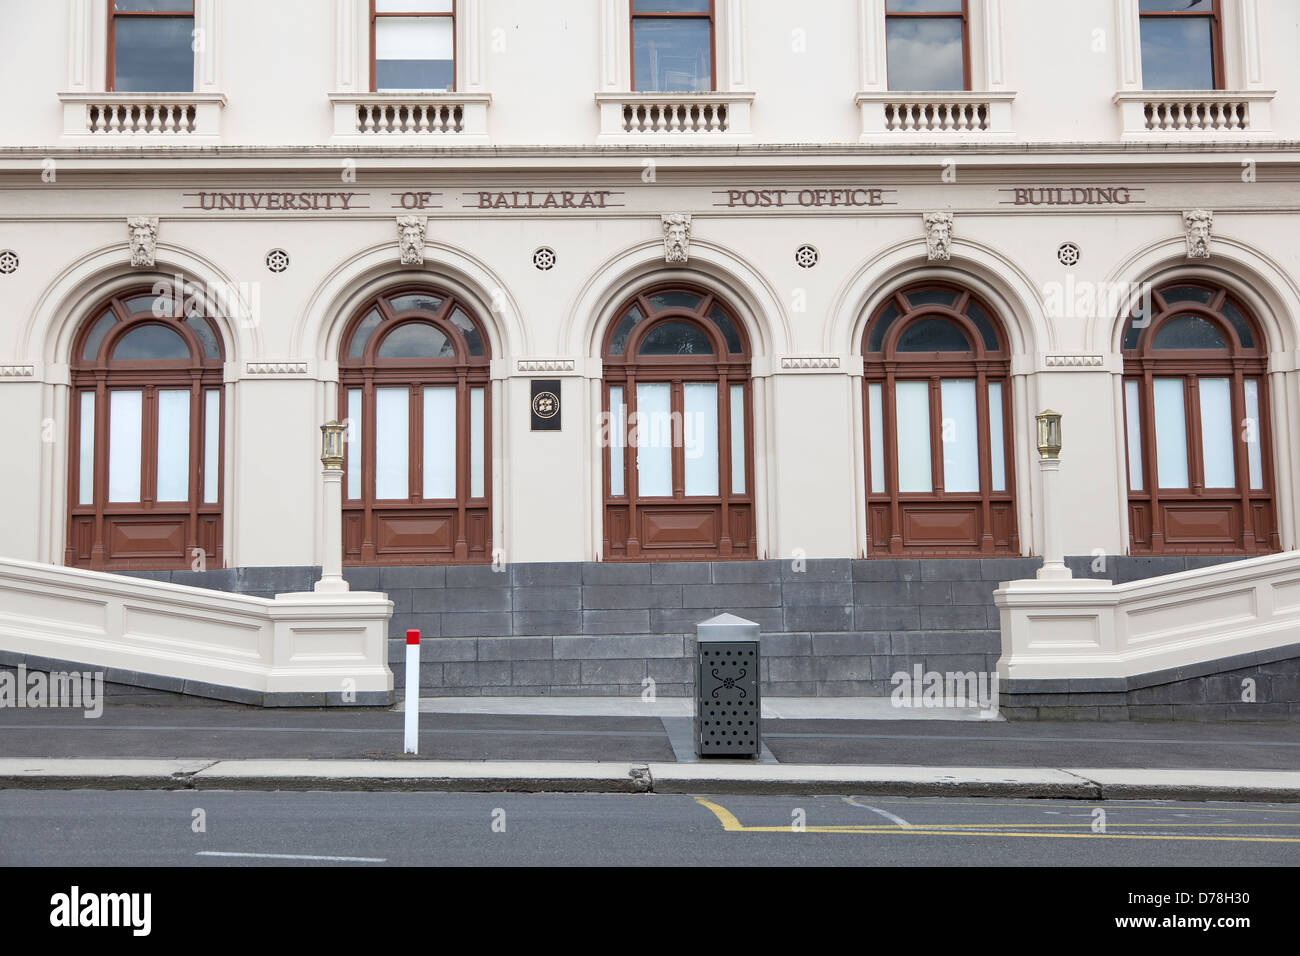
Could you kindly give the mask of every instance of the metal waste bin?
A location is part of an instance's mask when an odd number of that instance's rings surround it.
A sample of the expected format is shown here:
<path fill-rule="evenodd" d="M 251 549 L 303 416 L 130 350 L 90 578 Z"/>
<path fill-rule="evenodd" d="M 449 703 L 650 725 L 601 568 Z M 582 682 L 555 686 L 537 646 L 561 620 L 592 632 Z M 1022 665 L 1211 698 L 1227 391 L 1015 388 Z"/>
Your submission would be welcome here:
<path fill-rule="evenodd" d="M 758 624 L 725 612 L 697 625 L 696 713 L 695 718 L 696 754 L 701 757 L 759 755 L 761 746 L 760 719 L 760 640 Z"/>

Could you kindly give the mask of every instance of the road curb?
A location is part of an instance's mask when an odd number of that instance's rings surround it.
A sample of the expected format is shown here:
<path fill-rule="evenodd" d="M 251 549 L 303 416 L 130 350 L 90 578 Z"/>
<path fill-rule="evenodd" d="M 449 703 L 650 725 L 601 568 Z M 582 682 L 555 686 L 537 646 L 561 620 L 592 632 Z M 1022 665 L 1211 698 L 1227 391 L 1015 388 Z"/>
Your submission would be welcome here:
<path fill-rule="evenodd" d="M 920 797 L 1001 797 L 1090 800 L 1207 800 L 1300 802 L 1300 773 L 1269 771 L 923 767 L 909 766 L 644 764 L 527 761 L 185 760 L 163 761 L 0 758 L 0 789 L 22 789 L 457 792 L 555 792 L 764 795 L 867 795 Z"/>

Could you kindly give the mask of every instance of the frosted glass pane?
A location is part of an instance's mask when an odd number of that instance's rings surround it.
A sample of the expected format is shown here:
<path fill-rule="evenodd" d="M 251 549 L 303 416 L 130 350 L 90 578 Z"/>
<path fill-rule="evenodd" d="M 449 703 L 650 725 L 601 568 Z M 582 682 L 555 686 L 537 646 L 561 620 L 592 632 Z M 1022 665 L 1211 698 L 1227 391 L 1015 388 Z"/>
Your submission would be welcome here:
<path fill-rule="evenodd" d="M 1203 465 L 1206 488 L 1236 488 L 1233 430 L 1229 380 L 1225 378 L 1201 378 L 1199 382 Z"/>
<path fill-rule="evenodd" d="M 115 390 L 110 393 L 109 471 L 109 502 L 138 502 L 140 498 L 141 472 L 142 392 L 138 390 Z"/>
<path fill-rule="evenodd" d="M 484 388 L 475 388 L 470 390 L 470 481 L 471 487 L 470 494 L 472 498 L 483 498 L 485 493 L 485 464 L 484 447 L 485 441 Z"/>
<path fill-rule="evenodd" d="M 942 444 L 944 459 L 944 489 L 949 492 L 979 492 L 979 455 L 975 390 L 976 382 L 972 380 L 943 380 L 940 384 L 942 418 Z"/>
<path fill-rule="evenodd" d="M 80 428 L 78 496 L 79 504 L 86 505 L 93 504 L 95 410 L 95 393 L 91 391 L 82 391 L 80 403 Z"/>
<path fill-rule="evenodd" d="M 896 385 L 896 426 L 899 466 L 899 492 L 932 492 L 929 409 L 929 387 L 927 382 L 901 382 Z"/>
<path fill-rule="evenodd" d="M 348 426 L 345 436 L 346 443 L 347 499 L 357 499 L 361 498 L 362 472 L 362 389 L 349 389 L 347 410 Z"/>
<path fill-rule="evenodd" d="M 1247 449 L 1250 489 L 1255 490 L 1263 489 L 1262 443 L 1263 439 L 1259 409 L 1258 380 L 1248 378 L 1244 383 L 1246 416 L 1248 420 L 1242 428 L 1247 442 Z"/>
<path fill-rule="evenodd" d="M 620 496 L 624 494 L 624 466 L 625 460 L 624 441 L 626 422 L 626 407 L 624 401 L 622 387 L 611 387 L 609 391 L 610 421 L 608 433 L 610 449 L 610 492 L 612 496 Z"/>
<path fill-rule="evenodd" d="M 416 61 L 431 60 L 451 60 L 453 53 L 453 34 L 452 19 L 443 17 L 434 18 L 405 17 L 380 20 L 376 21 L 375 39 L 377 60 Z"/>
<path fill-rule="evenodd" d="M 1125 385 L 1125 410 L 1130 490 L 1143 491 L 1143 454 L 1140 423 L 1139 382 L 1129 380 Z"/>
<path fill-rule="evenodd" d="M 189 402 L 190 394 L 188 390 L 159 390 L 157 394 L 158 402 L 157 482 L 156 500 L 162 502 L 187 501 L 189 496 Z"/>
<path fill-rule="evenodd" d="M 456 497 L 456 391 L 453 386 L 423 389 L 423 470 L 424 498 L 429 499 L 448 499 Z"/>
<path fill-rule="evenodd" d="M 683 387 L 684 475 L 685 495 L 718 495 L 719 454 L 718 443 L 717 387 L 715 383 L 685 383 Z"/>
<path fill-rule="evenodd" d="M 409 453 L 409 391 L 405 388 L 382 388 L 376 390 L 376 499 L 408 498 Z"/>
<path fill-rule="evenodd" d="M 882 385 L 872 383 L 868 388 L 868 412 L 870 439 L 870 476 L 872 493 L 885 493 L 885 481 L 883 415 Z"/>
<path fill-rule="evenodd" d="M 216 389 L 209 389 L 204 392 L 204 479 L 203 502 L 208 503 L 216 503 L 218 499 L 219 480 L 220 418 L 220 391 Z"/>
<path fill-rule="evenodd" d="M 1188 488 L 1188 465 L 1183 380 L 1179 377 L 1154 379 L 1154 418 L 1156 438 L 1158 486 L 1162 488 Z"/>
<path fill-rule="evenodd" d="M 670 386 L 666 384 L 637 384 L 637 412 L 636 429 L 638 489 L 641 496 L 672 496 L 672 477 L 671 458 L 673 433 L 670 402 Z"/>
<path fill-rule="evenodd" d="M 1006 463 L 1004 433 L 1002 383 L 993 382 L 988 385 L 989 395 L 989 419 L 992 491 L 1001 492 L 1006 491 Z"/>
<path fill-rule="evenodd" d="M 440 12 L 451 13 L 453 8 L 453 0 L 376 0 L 375 7 L 376 13 L 400 13 L 404 12 L 417 13 L 436 13 Z"/>
<path fill-rule="evenodd" d="M 746 494 L 745 415 L 744 385 L 732 385 L 730 389 L 730 447 L 731 489 L 733 494 Z"/>

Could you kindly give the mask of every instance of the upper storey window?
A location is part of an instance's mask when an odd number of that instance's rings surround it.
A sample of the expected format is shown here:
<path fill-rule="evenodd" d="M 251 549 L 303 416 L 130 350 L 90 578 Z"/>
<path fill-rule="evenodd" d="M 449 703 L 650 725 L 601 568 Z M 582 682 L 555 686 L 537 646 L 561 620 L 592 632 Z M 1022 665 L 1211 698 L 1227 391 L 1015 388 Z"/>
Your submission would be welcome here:
<path fill-rule="evenodd" d="M 1142 73 L 1143 85 L 1146 90 L 1210 90 L 1223 88 L 1223 72 L 1220 9 L 1222 0 L 1139 0 Z"/>
<path fill-rule="evenodd" d="M 110 90 L 121 92 L 192 92 L 194 88 L 194 6 L 192 0 L 113 0 L 109 22 L 109 38 L 108 81 Z"/>
<path fill-rule="evenodd" d="M 454 0 L 371 0 L 372 85 L 375 91 L 425 92 L 453 90 L 455 86 Z"/>
<path fill-rule="evenodd" d="M 967 0 L 886 0 L 886 46 L 889 89 L 903 91 L 944 91 L 967 90 L 970 86 Z"/>
<path fill-rule="evenodd" d="M 713 0 L 631 0 L 631 33 L 634 89 L 638 91 L 665 92 L 706 92 L 714 90 L 714 31 Z"/>

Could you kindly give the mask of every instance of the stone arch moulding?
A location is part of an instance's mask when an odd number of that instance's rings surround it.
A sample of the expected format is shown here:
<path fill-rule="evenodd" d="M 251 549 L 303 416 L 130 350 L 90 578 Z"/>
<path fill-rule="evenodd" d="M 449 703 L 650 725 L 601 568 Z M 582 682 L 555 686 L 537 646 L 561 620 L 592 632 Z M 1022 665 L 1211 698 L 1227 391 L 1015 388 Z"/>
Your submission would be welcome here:
<path fill-rule="evenodd" d="M 306 357 L 320 367 L 319 378 L 336 381 L 337 354 L 341 336 L 349 320 L 367 298 L 396 285 L 428 283 L 457 294 L 473 306 L 489 337 L 495 370 L 499 361 L 531 353 L 528 332 L 521 320 L 521 310 L 504 280 L 481 261 L 460 250 L 428 238 L 424 245 L 425 262 L 422 268 L 398 267 L 393 252 L 394 242 L 381 243 L 361 251 L 336 265 L 324 278 L 297 317 L 291 341 L 291 355 Z"/>
<path fill-rule="evenodd" d="M 789 352 L 793 337 L 790 321 L 778 293 L 757 269 L 738 254 L 715 243 L 692 236 L 689 263 L 665 266 L 662 237 L 616 252 L 597 267 L 579 291 L 563 321 L 558 344 L 562 354 L 599 359 L 604 332 L 619 305 L 641 287 L 665 281 L 679 280 L 703 286 L 725 298 L 744 324 L 751 343 L 751 354 L 756 358 Z"/>
<path fill-rule="evenodd" d="M 1119 264 L 1106 278 L 1107 283 L 1123 289 L 1140 290 L 1145 282 L 1159 284 L 1172 279 L 1198 276 L 1221 282 L 1241 297 L 1250 308 L 1267 336 L 1271 363 L 1289 372 L 1298 366 L 1296 352 L 1300 347 L 1300 285 L 1274 260 L 1248 244 L 1232 238 L 1216 235 L 1211 259 L 1188 261 L 1184 237 L 1177 235 L 1139 249 Z M 1093 316 L 1088 331 L 1089 350 L 1119 354 L 1123 326 L 1129 314 L 1131 301 L 1121 303 L 1119 311 Z"/>
<path fill-rule="evenodd" d="M 662 282 L 681 281 L 706 288 L 724 298 L 744 326 L 750 341 L 753 388 L 756 555 L 761 558 L 774 553 L 770 529 L 774 527 L 774 483 L 768 449 L 774 447 L 766 377 L 771 356 L 789 351 L 793 338 L 789 318 L 777 293 L 758 271 L 739 255 L 715 243 L 693 237 L 688 265 L 665 267 L 663 239 L 659 237 L 616 252 L 599 265 L 579 291 L 562 323 L 559 344 L 562 354 L 584 357 L 588 382 L 583 394 L 582 420 L 592 425 L 584 431 L 584 452 L 590 465 L 585 492 L 588 504 L 587 550 L 590 560 L 602 557 L 603 459 L 597 410 L 601 408 L 601 358 L 604 334 L 618 307 L 639 289 Z"/>
<path fill-rule="evenodd" d="M 60 423 L 68 423 L 70 346 L 79 328 L 98 304 L 124 289 L 164 282 L 171 286 L 178 274 L 210 300 L 213 290 L 238 290 L 239 286 L 215 263 L 187 249 L 160 242 L 156 251 L 156 268 L 148 270 L 131 269 L 125 241 L 88 252 L 64 269 L 40 295 L 22 332 L 20 355 L 39 361 L 38 375 L 42 381 L 41 417 Z M 67 441 L 43 442 L 39 463 L 40 490 L 37 561 L 60 563 L 67 529 Z M 225 351 L 227 409 L 224 439 L 226 448 L 233 448 L 233 425 L 237 412 L 231 383 L 242 358 L 260 352 L 260 334 L 256 324 L 232 321 L 217 309 L 212 313 Z M 237 507 L 232 482 L 233 456 L 228 454 L 221 478 L 229 508 Z M 234 560 L 233 521 L 223 527 L 223 548 L 228 562 Z"/>
<path fill-rule="evenodd" d="M 885 248 L 866 261 L 841 286 L 834 298 L 822 346 L 827 354 L 860 355 L 867 322 L 884 298 L 904 285 L 928 279 L 962 283 L 983 296 L 996 310 L 1009 340 L 1014 375 L 1032 368 L 1037 354 L 1055 348 L 1054 337 L 1039 290 L 1020 268 L 990 247 L 954 236 L 951 260 L 939 266 L 926 260 L 923 239 L 906 239 Z"/>

